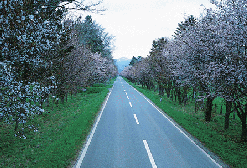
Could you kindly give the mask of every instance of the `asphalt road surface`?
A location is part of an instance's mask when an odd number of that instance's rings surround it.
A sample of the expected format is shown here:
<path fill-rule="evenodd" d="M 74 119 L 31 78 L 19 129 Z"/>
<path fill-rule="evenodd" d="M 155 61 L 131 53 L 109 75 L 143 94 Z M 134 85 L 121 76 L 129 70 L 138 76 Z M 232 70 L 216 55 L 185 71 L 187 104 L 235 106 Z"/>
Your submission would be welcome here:
<path fill-rule="evenodd" d="M 75 167 L 90 168 L 144 168 L 170 168 L 183 167 L 188 168 L 192 167 L 197 168 L 202 167 L 209 168 L 222 167 L 213 159 L 180 129 L 166 117 L 145 98 L 120 77 L 118 77 L 103 109 L 100 114 L 96 123 L 90 135 L 79 159 Z"/>

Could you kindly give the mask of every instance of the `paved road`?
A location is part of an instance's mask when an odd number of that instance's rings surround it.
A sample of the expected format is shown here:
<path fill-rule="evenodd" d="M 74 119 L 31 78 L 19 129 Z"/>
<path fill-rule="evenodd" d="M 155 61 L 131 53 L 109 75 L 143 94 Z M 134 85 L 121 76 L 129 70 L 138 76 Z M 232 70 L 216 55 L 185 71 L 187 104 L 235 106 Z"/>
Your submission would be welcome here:
<path fill-rule="evenodd" d="M 153 106 L 141 95 L 132 87 L 125 82 L 121 77 L 118 77 L 114 84 L 114 86 L 98 123 L 96 129 L 89 139 L 87 144 L 79 161 L 76 167 L 89 168 L 109 168 L 113 167 L 122 168 L 150 168 L 155 167 L 164 168 L 187 167 L 185 168 L 193 167 L 197 168 L 202 167 L 212 168 L 220 166 L 201 149 L 197 146 L 182 132 Z"/>

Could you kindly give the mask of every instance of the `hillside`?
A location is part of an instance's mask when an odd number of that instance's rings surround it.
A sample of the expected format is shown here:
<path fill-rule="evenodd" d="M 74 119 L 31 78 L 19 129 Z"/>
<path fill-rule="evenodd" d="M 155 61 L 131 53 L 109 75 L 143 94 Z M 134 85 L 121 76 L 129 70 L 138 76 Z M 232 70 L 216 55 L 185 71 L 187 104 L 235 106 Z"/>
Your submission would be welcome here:
<path fill-rule="evenodd" d="M 119 73 L 123 70 L 125 66 L 128 66 L 131 60 L 131 59 L 124 57 L 120 57 L 122 58 L 116 59 L 117 68 L 118 66 L 118 71 Z"/>

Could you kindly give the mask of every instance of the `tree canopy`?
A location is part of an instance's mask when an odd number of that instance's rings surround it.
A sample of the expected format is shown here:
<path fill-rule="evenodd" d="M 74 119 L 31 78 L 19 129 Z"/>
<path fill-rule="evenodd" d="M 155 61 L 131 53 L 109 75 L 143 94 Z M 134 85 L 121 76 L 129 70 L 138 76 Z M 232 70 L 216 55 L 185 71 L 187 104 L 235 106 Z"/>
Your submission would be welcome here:
<path fill-rule="evenodd" d="M 241 139 L 247 142 L 247 126 L 246 122 L 247 116 L 247 56 L 246 51 L 247 47 L 246 42 L 247 38 L 246 33 L 246 25 L 247 21 L 245 17 L 247 13 L 246 2 L 239 0 L 231 1 L 233 0 L 219 1 L 211 1 L 217 6 L 217 10 L 207 9 L 205 15 L 197 19 L 194 16 L 190 16 L 180 23 L 179 23 L 172 39 L 161 38 L 153 41 L 152 48 L 148 57 L 137 63 L 133 64 L 125 69 L 121 75 L 126 77 L 133 82 L 138 82 L 150 89 L 157 83 L 160 96 L 163 95 L 163 90 L 165 90 L 167 96 L 173 96 L 178 97 L 179 102 L 185 104 L 188 99 L 188 90 L 193 88 L 194 97 L 200 100 L 206 100 L 205 117 L 205 121 L 209 122 L 211 120 L 212 104 L 213 100 L 217 97 L 224 98 L 228 107 L 232 105 L 242 123 L 242 128 Z M 229 108 L 227 108 L 226 117 L 226 129 L 229 119 L 229 114 L 233 111 Z M 132 59 L 134 63 L 136 59 Z"/>
<path fill-rule="evenodd" d="M 24 132 L 24 128 L 30 128 L 25 123 L 36 115 L 44 114 L 44 103 L 49 104 L 49 99 L 52 98 L 64 102 L 68 94 L 76 94 L 81 88 L 86 87 L 98 82 L 104 82 L 117 75 L 117 69 L 111 56 L 111 43 L 112 37 L 99 25 L 92 21 L 91 16 L 87 16 L 84 22 L 78 22 L 70 20 L 64 21 L 67 9 L 66 5 L 71 2 L 75 3 L 77 10 L 90 11 L 95 11 L 95 8 L 100 2 L 88 6 L 76 1 L 52 0 L 29 1 L 25 0 L 5 0 L 0 2 L 0 29 L 1 33 L 0 42 L 1 53 L 0 58 L 0 90 L 0 118 L 7 124 L 15 125 L 16 137 L 25 138 Z"/>

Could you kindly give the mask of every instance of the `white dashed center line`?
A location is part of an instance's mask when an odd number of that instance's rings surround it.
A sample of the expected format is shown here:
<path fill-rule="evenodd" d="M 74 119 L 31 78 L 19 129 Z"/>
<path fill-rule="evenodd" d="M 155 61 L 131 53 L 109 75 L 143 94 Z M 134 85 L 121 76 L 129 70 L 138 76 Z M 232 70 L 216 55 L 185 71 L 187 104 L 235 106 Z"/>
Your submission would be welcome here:
<path fill-rule="evenodd" d="M 150 160 L 151 164 L 153 168 L 157 168 L 157 167 L 154 160 L 151 152 L 149 148 L 148 144 L 146 140 L 143 140 L 144 145 L 146 150 L 147 150 L 148 156 Z"/>
<path fill-rule="evenodd" d="M 130 101 L 129 103 L 132 108 L 132 105 Z"/>
<path fill-rule="evenodd" d="M 133 114 L 137 124 L 139 124 L 139 122 L 136 116 L 136 114 Z"/>
<path fill-rule="evenodd" d="M 129 99 L 128 95 L 127 98 Z"/>

